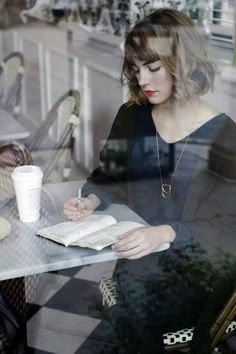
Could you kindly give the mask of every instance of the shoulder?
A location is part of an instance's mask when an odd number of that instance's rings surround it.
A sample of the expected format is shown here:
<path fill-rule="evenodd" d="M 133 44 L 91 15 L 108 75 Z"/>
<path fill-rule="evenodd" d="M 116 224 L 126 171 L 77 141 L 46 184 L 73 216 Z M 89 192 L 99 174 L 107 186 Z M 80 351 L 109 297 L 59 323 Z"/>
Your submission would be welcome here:
<path fill-rule="evenodd" d="M 131 103 L 127 102 L 123 104 L 122 104 L 119 109 L 114 122 L 113 123 L 110 135 L 110 139 L 114 136 L 122 138 L 127 138 L 131 137 L 135 123 L 137 119 L 143 111 L 148 109 L 148 105 L 139 105 L 134 103 L 130 104 Z"/>
<path fill-rule="evenodd" d="M 134 123 L 137 117 L 141 114 L 148 111 L 148 105 L 139 105 L 135 103 L 129 104 L 131 103 L 127 102 L 123 104 L 122 104 L 119 109 L 114 123 L 115 127 L 117 124 L 120 125 L 125 124 L 126 127 L 130 125 L 132 126 Z"/>
<path fill-rule="evenodd" d="M 199 114 L 204 124 L 205 123 L 206 123 L 214 118 L 219 116 L 220 114 L 221 113 L 207 103 L 201 100 L 200 103 L 200 109 Z"/>
<path fill-rule="evenodd" d="M 147 109 L 148 105 L 139 105 L 135 103 L 132 102 L 132 103 L 128 101 L 121 105 L 119 109 L 118 114 L 129 114 L 134 115 L 143 110 Z"/>
<path fill-rule="evenodd" d="M 230 131 L 229 126 L 231 127 L 232 132 L 235 131 L 236 125 L 232 119 L 224 113 L 221 113 L 210 106 L 204 103 L 201 108 L 198 119 L 198 125 L 192 134 L 192 139 L 199 138 L 206 142 L 211 143 L 222 138 L 223 129 L 227 126 L 227 131 Z"/>
<path fill-rule="evenodd" d="M 222 113 L 217 116 L 215 120 L 218 126 L 217 133 L 218 133 L 216 136 L 215 143 L 217 143 L 224 146 L 229 148 L 229 147 L 233 148 L 234 151 L 236 151 L 236 122 L 232 120 L 229 116 L 223 113 Z"/>
<path fill-rule="evenodd" d="M 212 136 L 214 136 L 217 132 L 219 130 L 228 122 L 228 124 L 230 123 L 234 124 L 230 117 L 229 117 L 224 113 L 222 113 L 218 111 L 206 103 L 202 101 L 201 104 L 201 108 L 199 112 L 198 122 L 198 126 L 199 125 L 197 130 L 203 131 L 204 130 L 211 131 L 212 129 Z"/>
<path fill-rule="evenodd" d="M 236 125 L 234 121 L 230 117 L 224 113 L 219 113 L 211 119 L 197 130 L 193 135 L 193 138 L 197 136 L 207 140 L 207 142 L 214 145 L 227 146 L 235 146 L 234 151 L 236 148 Z"/>
<path fill-rule="evenodd" d="M 202 118 L 205 118 L 206 122 L 210 121 L 213 123 L 225 123 L 225 122 L 233 126 L 235 126 L 236 122 L 230 117 L 225 113 L 217 110 L 213 107 L 207 103 L 201 100 L 201 108 L 200 112 L 202 116 Z"/>

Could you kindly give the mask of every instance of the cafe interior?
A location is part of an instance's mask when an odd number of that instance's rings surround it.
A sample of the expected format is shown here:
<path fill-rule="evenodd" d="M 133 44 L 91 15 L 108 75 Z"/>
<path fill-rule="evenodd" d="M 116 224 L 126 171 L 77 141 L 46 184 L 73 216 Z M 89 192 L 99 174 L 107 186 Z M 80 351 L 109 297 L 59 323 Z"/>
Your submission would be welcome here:
<path fill-rule="evenodd" d="M 98 328 L 102 320 L 103 310 L 116 304 L 116 284 L 111 278 L 118 258 L 109 248 L 103 252 L 73 247 L 65 247 L 34 235 L 38 229 L 64 221 L 63 205 L 69 198 L 76 197 L 90 174 L 100 164 L 99 153 L 105 142 L 119 108 L 129 97 L 127 86 L 120 82 L 125 35 L 134 24 L 156 9 L 163 7 L 175 8 L 191 17 L 206 44 L 208 54 L 215 66 L 215 78 L 214 89 L 201 98 L 218 111 L 226 114 L 236 123 L 236 0 L 13 0 L 0 0 L 0 258 L 0 320 L 0 353 L 71 354 L 112 353 L 107 349 L 95 351 L 104 339 Z M 14 168 L 22 165 L 36 165 L 43 170 L 40 218 L 34 222 L 24 222 L 19 218 L 12 175 Z M 221 307 L 221 312 L 211 326 L 211 353 L 236 353 L 236 293 L 234 285 L 234 291 Z M 194 335 L 194 328 L 182 328 L 177 333 L 164 333 L 165 352 L 180 353 L 190 353 L 190 344 Z M 222 150 L 229 158 L 229 165 L 223 177 L 219 173 L 217 178 L 226 180 L 235 190 L 236 176 L 236 139 L 233 144 L 234 151 L 227 150 L 227 139 L 222 141 Z M 119 142 L 113 140 L 108 147 L 109 166 L 105 166 L 111 173 L 123 175 L 118 148 Z M 202 159 L 207 159 L 209 146 L 200 135 L 186 147 L 194 154 L 195 146 L 203 146 Z M 132 217 L 139 222 L 139 216 L 134 217 L 132 211 L 122 210 L 120 218 Z M 217 172 L 217 166 L 222 155 L 220 150 L 212 167 Z M 164 158 L 174 160 L 174 150 L 170 150 Z M 142 353 L 149 354 L 150 350 L 132 351 L 127 350 L 123 353 Z M 146 140 L 143 147 L 152 159 Z M 235 207 L 232 203 L 232 214 Z"/>

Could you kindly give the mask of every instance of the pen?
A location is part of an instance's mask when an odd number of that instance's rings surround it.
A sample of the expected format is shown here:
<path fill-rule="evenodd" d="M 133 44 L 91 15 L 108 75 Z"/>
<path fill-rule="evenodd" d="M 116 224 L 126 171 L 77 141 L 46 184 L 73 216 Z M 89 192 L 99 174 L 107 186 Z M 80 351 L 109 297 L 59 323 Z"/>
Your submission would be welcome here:
<path fill-rule="evenodd" d="M 79 221 L 81 216 L 83 216 L 83 212 L 81 212 L 79 207 L 80 203 L 83 198 L 82 197 L 82 189 L 80 188 L 78 189 L 77 200 L 78 200 L 77 205 L 77 217 L 72 220 L 77 221 Z"/>
<path fill-rule="evenodd" d="M 80 187 L 78 190 L 78 201 L 80 202 L 82 198 L 82 192 L 81 194 L 82 191 Z"/>

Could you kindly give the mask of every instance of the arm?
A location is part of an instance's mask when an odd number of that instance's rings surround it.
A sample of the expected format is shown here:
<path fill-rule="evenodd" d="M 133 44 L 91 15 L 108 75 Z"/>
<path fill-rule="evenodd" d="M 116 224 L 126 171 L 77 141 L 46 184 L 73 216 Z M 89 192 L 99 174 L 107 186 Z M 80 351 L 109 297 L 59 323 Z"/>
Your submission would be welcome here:
<path fill-rule="evenodd" d="M 120 108 L 111 129 L 111 131 L 105 144 L 100 154 L 101 165 L 92 172 L 83 188 L 82 192 L 83 198 L 90 194 L 94 194 L 99 198 L 100 202 L 98 209 L 104 209 L 113 202 L 120 203 L 127 203 L 127 187 L 128 175 L 129 147 L 132 130 L 132 123 L 135 112 L 135 106 L 128 107 L 124 104 Z M 118 162 L 119 158 L 119 167 L 123 169 L 122 175 L 116 171 L 118 170 L 113 171 L 109 166 L 111 163 Z M 109 153 L 115 143 L 116 152 L 113 151 L 113 157 Z"/>
<path fill-rule="evenodd" d="M 171 242 L 171 249 L 183 249 L 191 245 L 199 244 L 204 251 L 211 257 L 223 252 L 235 257 L 236 243 L 236 211 L 235 207 L 236 193 L 236 185 L 227 186 L 232 191 L 227 196 L 227 201 L 224 202 L 221 198 L 227 195 L 217 193 L 215 187 L 207 200 L 206 199 L 195 215 L 182 221 L 180 221 L 158 226 L 141 228 L 127 234 L 123 235 L 113 248 L 119 256 L 131 259 L 139 258 L 153 252 L 156 247 L 165 242 Z M 217 180 L 217 186 L 221 185 L 226 183 Z M 194 198 L 191 203 L 194 204 Z M 186 207 L 189 209 L 187 203 Z"/>
<path fill-rule="evenodd" d="M 222 135 L 222 129 L 217 137 L 218 142 L 227 144 L 228 153 L 222 156 L 221 166 L 217 165 L 218 171 L 221 171 L 221 176 L 217 177 L 207 172 L 210 162 L 200 158 L 196 166 L 191 182 L 185 204 L 182 219 L 179 221 L 168 223 L 169 228 L 165 225 L 158 226 L 154 228 L 147 228 L 143 230 L 135 235 L 136 239 L 140 237 L 140 248 L 142 243 L 142 251 L 146 254 L 150 253 L 152 249 L 160 243 L 167 241 L 172 242 L 171 248 L 176 249 L 183 248 L 189 245 L 200 244 L 201 248 L 211 257 L 216 255 L 220 252 L 226 252 L 235 257 L 236 241 L 236 209 L 235 205 L 236 197 L 236 186 L 235 181 L 231 181 L 223 178 L 226 172 L 232 174 L 236 166 L 235 163 L 236 150 L 235 145 L 235 133 L 236 126 L 230 122 L 229 128 L 230 136 Z M 124 256 L 128 254 L 124 252 L 124 245 L 127 240 L 126 247 L 131 239 L 124 235 L 122 242 L 118 243 L 114 249 Z M 134 246 L 131 253 L 127 257 L 134 257 Z M 139 253 L 136 253 L 137 259 Z M 125 250 L 127 253 L 128 246 Z"/>
<path fill-rule="evenodd" d="M 171 243 L 176 239 L 176 234 L 174 230 L 171 226 L 167 225 L 161 225 L 159 226 L 154 226 L 142 227 L 121 236 L 116 244 L 112 246 L 112 249 L 117 252 L 118 256 L 130 259 L 135 259 L 140 258 L 154 251 L 156 247 L 163 243 Z"/>
<path fill-rule="evenodd" d="M 113 202 L 120 203 L 127 203 L 127 174 L 128 168 L 127 166 L 129 158 L 129 148 L 128 146 L 130 139 L 132 128 L 132 120 L 135 113 L 135 107 L 127 107 L 124 103 L 120 108 L 111 129 L 111 131 L 105 145 L 100 154 L 101 165 L 92 172 L 82 190 L 82 199 L 79 203 L 77 198 L 72 198 L 64 204 L 64 214 L 69 218 L 73 220 L 81 216 L 86 216 L 92 214 L 95 209 L 104 209 Z M 123 172 L 122 176 L 105 167 L 110 163 L 111 156 L 109 157 L 107 153 L 112 142 L 116 144 L 116 149 L 118 146 L 118 154 L 123 156 L 121 164 L 123 168 Z"/>

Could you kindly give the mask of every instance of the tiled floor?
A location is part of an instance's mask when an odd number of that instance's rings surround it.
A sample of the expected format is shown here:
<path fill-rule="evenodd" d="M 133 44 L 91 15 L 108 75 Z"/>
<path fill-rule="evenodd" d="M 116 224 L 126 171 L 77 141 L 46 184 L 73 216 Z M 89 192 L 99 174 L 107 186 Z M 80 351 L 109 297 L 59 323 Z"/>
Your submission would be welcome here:
<path fill-rule="evenodd" d="M 28 302 L 32 303 L 37 310 L 27 323 L 27 336 L 29 349 L 29 353 L 40 354 L 46 353 L 65 354 L 91 354 L 91 346 L 95 348 L 99 338 L 90 335 L 100 322 L 102 301 L 100 293 L 98 289 L 98 283 L 101 277 L 110 277 L 114 267 L 114 261 L 97 264 L 49 273 L 39 275 L 37 279 L 37 290 L 33 295 L 29 288 L 33 281 L 29 277 L 25 279 L 26 285 L 26 297 Z"/>

